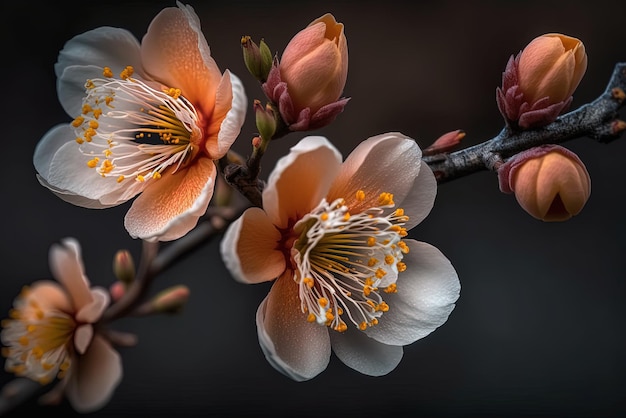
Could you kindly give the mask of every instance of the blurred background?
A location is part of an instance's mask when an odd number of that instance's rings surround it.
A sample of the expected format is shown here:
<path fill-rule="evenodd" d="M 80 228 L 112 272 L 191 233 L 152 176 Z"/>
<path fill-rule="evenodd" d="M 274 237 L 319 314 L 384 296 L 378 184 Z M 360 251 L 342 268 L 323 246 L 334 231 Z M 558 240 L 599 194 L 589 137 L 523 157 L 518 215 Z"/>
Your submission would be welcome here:
<path fill-rule="evenodd" d="M 582 213 L 565 223 L 542 223 L 525 214 L 512 195 L 501 194 L 495 174 L 482 172 L 441 185 L 432 213 L 410 236 L 437 246 L 457 268 L 462 287 L 460 299 L 446 324 L 427 337 L 407 347 L 401 364 L 387 376 L 375 378 L 358 374 L 333 357 L 326 371 L 309 382 L 296 383 L 281 375 L 266 362 L 256 339 L 255 312 L 270 286 L 238 284 L 230 278 L 218 254 L 218 238 L 205 245 L 160 276 L 153 291 L 182 282 L 193 292 L 181 315 L 123 319 L 114 328 L 138 334 L 139 345 L 121 349 L 125 376 L 110 402 L 93 417 L 126 416 L 437 416 L 526 416 L 611 417 L 626 414 L 626 372 L 626 224 L 624 220 L 626 136 L 608 145 L 581 138 L 563 144 L 580 155 L 592 178 L 592 195 Z M 314 19 L 329 11 L 346 26 L 350 63 L 345 95 L 352 99 L 334 124 L 314 133 L 327 136 L 346 156 L 363 138 L 396 130 L 412 137 L 424 148 L 446 131 L 466 130 L 466 146 L 494 137 L 504 125 L 494 99 L 508 58 L 540 33 L 559 32 L 583 39 L 589 58 L 588 70 L 574 96 L 573 109 L 601 95 L 616 63 L 626 61 L 625 2 L 615 1 L 361 1 L 188 1 L 196 10 L 217 64 L 242 78 L 250 100 L 265 99 L 259 86 L 247 72 L 241 57 L 240 36 L 249 35 L 257 42 L 263 37 L 274 53 L 282 51 L 292 36 Z M 126 234 L 122 219 L 131 203 L 105 210 L 90 210 L 66 204 L 38 184 L 32 162 L 33 148 L 48 129 L 69 119 L 57 101 L 53 68 L 59 49 L 74 35 L 104 25 L 127 28 L 141 39 L 153 17 L 164 7 L 175 6 L 175 1 L 101 1 L 93 2 L 3 2 L 1 8 L 3 150 L 0 229 L 6 234 L 0 257 L 0 317 L 5 317 L 22 286 L 49 276 L 48 248 L 68 235 L 80 240 L 90 282 L 107 287 L 112 283 L 111 259 L 118 249 L 127 248 L 138 258 L 141 245 Z M 272 144 L 264 161 L 262 175 L 265 179 L 276 161 L 305 134 L 295 133 Z M 65 401 L 57 407 L 39 407 L 34 400 L 16 409 L 10 416 L 56 412 L 78 416 Z M 251 110 L 234 149 L 246 156 L 256 130 Z M 10 381 L 13 376 L 1 371 L 0 385 Z"/>

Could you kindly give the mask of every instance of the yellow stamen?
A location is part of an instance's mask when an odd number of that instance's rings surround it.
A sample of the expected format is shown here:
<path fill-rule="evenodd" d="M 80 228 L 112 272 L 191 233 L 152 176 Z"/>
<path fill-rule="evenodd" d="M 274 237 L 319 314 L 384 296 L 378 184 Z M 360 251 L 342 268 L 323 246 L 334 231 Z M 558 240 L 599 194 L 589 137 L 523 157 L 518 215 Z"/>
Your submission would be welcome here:
<path fill-rule="evenodd" d="M 108 78 L 112 78 L 113 77 L 113 73 L 110 67 L 105 66 L 103 69 L 103 73 L 102 73 L 104 77 Z"/>
<path fill-rule="evenodd" d="M 366 196 L 364 191 L 362 190 L 358 190 L 356 193 L 356 197 L 357 201 L 362 201 L 364 200 Z"/>

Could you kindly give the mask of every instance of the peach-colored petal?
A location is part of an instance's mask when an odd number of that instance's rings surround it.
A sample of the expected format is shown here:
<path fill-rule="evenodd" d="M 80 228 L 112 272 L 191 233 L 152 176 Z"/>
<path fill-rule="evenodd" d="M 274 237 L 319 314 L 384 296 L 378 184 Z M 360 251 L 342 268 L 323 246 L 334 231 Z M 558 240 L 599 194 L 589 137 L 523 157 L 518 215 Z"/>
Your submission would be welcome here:
<path fill-rule="evenodd" d="M 210 157 L 217 160 L 226 154 L 239 134 L 245 118 L 247 105 L 247 97 L 242 83 L 238 77 L 226 70 L 217 89 L 215 107 L 209 124 L 206 129 L 206 149 Z"/>
<path fill-rule="evenodd" d="M 180 88 L 186 98 L 196 106 L 201 114 L 209 115 L 213 111 L 216 90 L 222 76 L 220 71 L 210 54 L 210 49 L 201 31 L 198 17 L 190 6 L 183 6 L 179 8 L 165 8 L 153 19 L 141 44 L 142 59 L 146 72 L 169 87 Z"/>
<path fill-rule="evenodd" d="M 93 338 L 94 332 L 92 324 L 84 324 L 77 327 L 74 336 L 74 345 L 77 351 L 81 355 L 85 353 Z"/>
<path fill-rule="evenodd" d="M 359 144 L 346 159 L 342 165 L 341 170 L 333 183 L 327 196 L 328 202 L 340 198 L 344 198 L 353 213 L 359 212 L 368 208 L 379 206 L 378 197 L 382 192 L 393 193 L 395 202 L 401 202 L 409 192 L 419 172 L 421 163 L 421 151 L 414 140 L 400 133 L 393 132 L 372 137 Z M 366 199 L 357 202 L 356 195 L 357 190 L 364 190 Z"/>
<path fill-rule="evenodd" d="M 204 215 L 212 196 L 217 170 L 212 160 L 200 157 L 190 166 L 172 173 L 172 169 L 164 173 L 162 177 L 149 186 L 133 203 L 126 215 L 125 220 L 126 229 L 132 237 L 152 241 L 158 240 L 163 241 L 178 239 L 195 227 L 200 216 Z"/>
<path fill-rule="evenodd" d="M 319 204 L 327 193 L 329 186 L 339 170 L 342 157 L 336 149 L 326 138 L 317 136 L 310 136 L 304 138 L 291 148 L 290 153 L 279 160 L 269 177 L 267 185 L 263 192 L 263 207 L 273 223 L 280 228 L 284 228 L 288 226 L 289 221 L 296 221 L 308 213 Z"/>
<path fill-rule="evenodd" d="M 301 311 L 301 302 L 298 295 L 298 287 L 293 279 L 292 272 L 288 271 L 275 281 L 268 295 L 258 308 L 256 318 L 259 341 L 268 362 L 279 371 L 296 381 L 303 381 L 308 380 L 316 376 L 326 368 L 330 360 L 331 350 L 330 341 L 327 328 L 316 323 L 311 323 L 306 320 L 306 314 Z"/>
<path fill-rule="evenodd" d="M 44 311 L 58 310 L 69 314 L 73 312 L 73 304 L 68 294 L 60 285 L 55 282 L 47 280 L 42 280 L 31 284 L 28 288 L 27 297 L 29 301 L 32 301 Z"/>
<path fill-rule="evenodd" d="M 63 285 L 73 301 L 75 311 L 79 310 L 86 305 L 92 302 L 93 298 L 89 288 L 89 282 L 84 273 L 79 242 L 72 238 L 67 238 L 60 244 L 53 244 L 49 252 L 49 263 L 54 277 Z"/>
<path fill-rule="evenodd" d="M 281 235 L 262 209 L 253 207 L 245 211 L 243 215 L 229 226 L 221 242 L 221 254 L 226 266 L 236 280 L 246 283 L 258 283 L 272 280 L 276 278 L 285 270 L 286 264 L 285 257 L 281 251 L 277 250 Z"/>
<path fill-rule="evenodd" d="M 109 304 L 110 300 L 109 294 L 104 288 L 95 287 L 91 289 L 92 302 L 83 306 L 76 312 L 76 319 L 81 322 L 94 323 L 102 316 L 102 314 Z"/>
<path fill-rule="evenodd" d="M 426 164 L 421 164 L 419 173 L 412 186 L 407 196 L 402 201 L 397 202 L 398 206 L 404 209 L 409 219 L 404 226 L 407 230 L 411 229 L 427 217 L 434 205 L 435 198 L 437 193 L 437 182 L 431 168 Z"/>
<path fill-rule="evenodd" d="M 109 400 L 122 378 L 122 365 L 120 356 L 105 339 L 96 334 L 84 355 L 78 357 L 78 363 L 72 367 L 66 389 L 66 396 L 75 410 L 80 413 L 92 412 L 104 406 Z"/>

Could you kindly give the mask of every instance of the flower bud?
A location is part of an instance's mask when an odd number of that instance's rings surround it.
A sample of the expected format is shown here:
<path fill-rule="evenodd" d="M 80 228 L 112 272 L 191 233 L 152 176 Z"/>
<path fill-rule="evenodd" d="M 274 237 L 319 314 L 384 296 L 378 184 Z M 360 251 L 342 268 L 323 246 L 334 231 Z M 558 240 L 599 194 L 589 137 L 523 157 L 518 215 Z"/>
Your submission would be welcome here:
<path fill-rule="evenodd" d="M 550 33 L 535 38 L 515 58 L 511 57 L 503 74 L 503 86 L 497 89 L 497 100 L 499 109 L 509 124 L 525 129 L 543 126 L 554 121 L 571 103 L 573 93 L 579 84 L 587 68 L 587 57 L 583 43 L 578 39 L 558 33 Z"/>
<path fill-rule="evenodd" d="M 268 75 L 273 63 L 272 54 L 267 44 L 262 39 L 259 46 L 252 40 L 250 36 L 243 36 L 241 40 L 244 62 L 249 72 L 258 80 L 263 83 L 267 80 Z"/>
<path fill-rule="evenodd" d="M 465 131 L 459 130 L 455 130 L 446 133 L 442 135 L 437 139 L 429 146 L 422 150 L 422 155 L 425 156 L 448 152 L 455 147 L 459 145 L 461 141 L 466 135 Z"/>
<path fill-rule="evenodd" d="M 516 199 L 522 208 L 532 216 L 543 221 L 564 221 L 578 214 L 583 208 L 591 194 L 591 182 L 590 177 L 583 163 L 577 155 L 563 147 L 556 145 L 545 145 L 522 152 L 513 157 L 498 169 L 499 182 L 501 191 L 515 194 Z"/>
<path fill-rule="evenodd" d="M 337 22 L 332 14 L 326 14 L 312 22 L 292 38 L 283 52 L 280 62 L 274 60 L 274 65 L 263 88 L 268 98 L 277 104 L 282 118 L 291 130 L 308 130 L 327 125 L 343 110 L 348 100 L 340 98 L 346 83 L 348 66 L 348 55 L 347 42 L 344 32 L 344 25 Z"/>
<path fill-rule="evenodd" d="M 269 104 L 264 107 L 259 100 L 255 100 L 253 106 L 255 111 L 256 123 L 257 128 L 260 135 L 262 139 L 268 140 L 272 139 L 277 127 L 276 116 L 273 109 Z"/>
<path fill-rule="evenodd" d="M 155 296 L 151 303 L 152 308 L 154 312 L 165 313 L 177 313 L 183 308 L 189 297 L 190 293 L 189 289 L 183 285 L 177 285 L 164 290 Z"/>
<path fill-rule="evenodd" d="M 126 285 L 132 283 L 135 277 L 135 268 L 133 258 L 128 250 L 120 250 L 114 255 L 113 266 L 113 271 L 115 276 L 118 280 Z"/>

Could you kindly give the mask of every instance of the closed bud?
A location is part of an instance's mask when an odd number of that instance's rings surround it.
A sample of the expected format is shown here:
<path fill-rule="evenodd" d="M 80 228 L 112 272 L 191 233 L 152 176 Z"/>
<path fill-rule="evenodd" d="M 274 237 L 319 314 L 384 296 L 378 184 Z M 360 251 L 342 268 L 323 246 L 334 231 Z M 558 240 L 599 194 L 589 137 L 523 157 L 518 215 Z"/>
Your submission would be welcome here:
<path fill-rule="evenodd" d="M 545 221 L 564 221 L 578 214 L 583 208 L 590 196 L 591 190 L 591 182 L 590 177 L 583 163 L 577 155 L 563 147 L 556 145 L 546 145 L 530 149 L 514 156 L 498 169 L 499 182 L 501 191 L 514 194 L 521 207 L 533 217 Z"/>
<path fill-rule="evenodd" d="M 135 267 L 134 263 L 133 258 L 129 251 L 125 250 L 120 250 L 114 255 L 113 266 L 113 271 L 116 278 L 121 282 L 127 285 L 133 282 L 135 278 Z"/>
<path fill-rule="evenodd" d="M 503 86 L 497 89 L 497 100 L 499 109 L 509 124 L 525 129 L 543 126 L 554 121 L 571 103 L 573 94 L 580 82 L 587 68 L 587 56 L 583 43 L 578 39 L 558 33 L 549 33 L 538 37 L 531 41 L 515 58 L 511 57 L 503 74 Z"/>
<path fill-rule="evenodd" d="M 270 105 L 263 106 L 259 100 L 255 100 L 253 106 L 255 111 L 256 123 L 257 128 L 260 135 L 262 139 L 267 140 L 271 139 L 276 131 L 277 124 L 276 117 L 275 113 L 273 109 Z"/>
<path fill-rule="evenodd" d="M 151 306 L 154 312 L 163 313 L 178 313 L 183 308 L 189 297 L 190 293 L 189 289 L 183 285 L 179 285 L 168 288 L 162 291 L 153 298 L 151 302 Z"/>
<path fill-rule="evenodd" d="M 281 117 L 290 130 L 301 131 L 314 129 L 327 125 L 344 109 L 348 99 L 340 99 L 346 83 L 348 67 L 348 56 L 347 41 L 344 32 L 344 25 L 336 21 L 333 15 L 328 13 L 313 21 L 291 39 L 284 51 L 280 61 L 274 59 L 274 65 L 263 88 L 268 98 L 278 105 Z"/>

